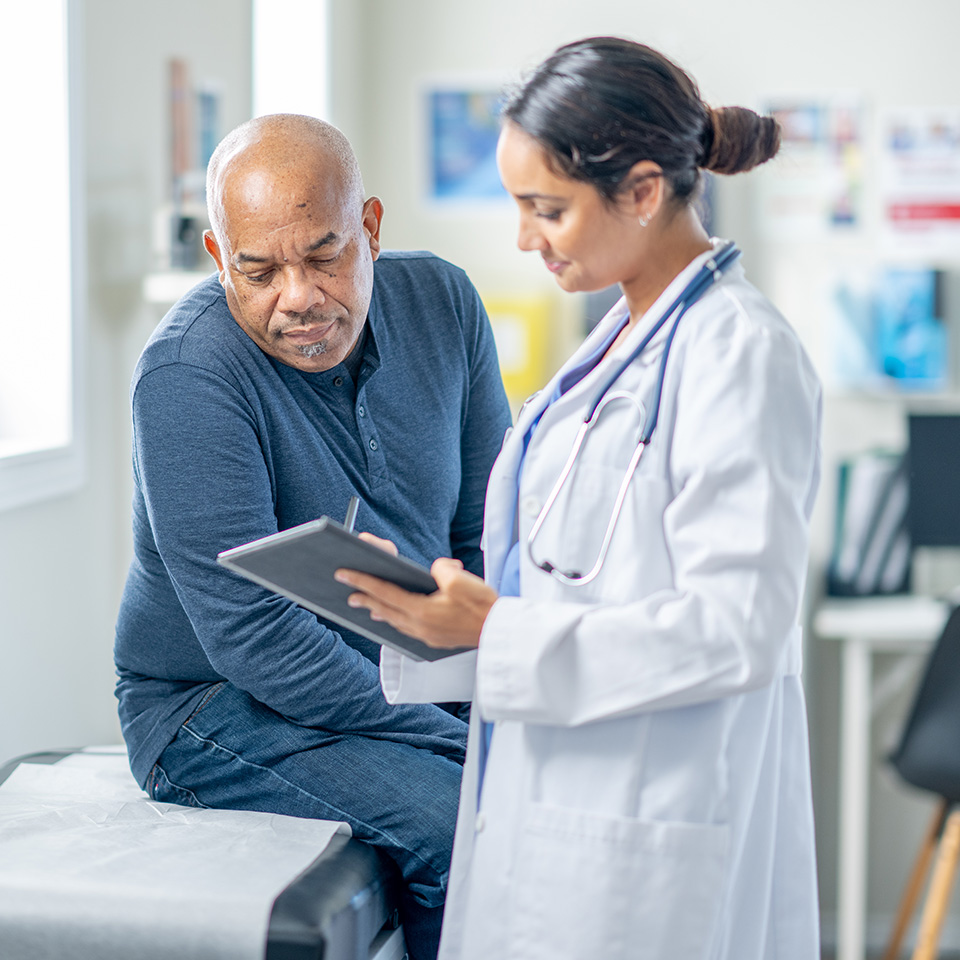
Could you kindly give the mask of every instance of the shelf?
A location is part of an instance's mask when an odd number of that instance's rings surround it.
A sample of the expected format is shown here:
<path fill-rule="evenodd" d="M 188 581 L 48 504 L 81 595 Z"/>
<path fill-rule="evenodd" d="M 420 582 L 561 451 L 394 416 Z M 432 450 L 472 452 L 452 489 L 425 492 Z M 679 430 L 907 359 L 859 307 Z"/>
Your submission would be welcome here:
<path fill-rule="evenodd" d="M 151 303 L 171 305 L 177 301 L 193 287 L 210 276 L 210 271 L 167 271 L 145 275 L 143 282 L 143 296 L 145 301 Z"/>
<path fill-rule="evenodd" d="M 933 406 L 960 406 L 960 390 L 954 389 L 927 392 L 917 391 L 869 390 L 837 389 L 828 387 L 823 393 L 826 401 L 850 402 L 885 403 L 920 407 Z"/>

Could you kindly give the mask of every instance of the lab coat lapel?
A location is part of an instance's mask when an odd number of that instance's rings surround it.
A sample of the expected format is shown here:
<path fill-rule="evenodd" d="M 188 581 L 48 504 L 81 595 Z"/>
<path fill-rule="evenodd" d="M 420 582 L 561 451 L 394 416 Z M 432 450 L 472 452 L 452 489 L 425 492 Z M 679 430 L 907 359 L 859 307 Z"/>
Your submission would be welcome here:
<path fill-rule="evenodd" d="M 485 509 L 484 548 L 486 579 L 498 589 L 506 556 L 516 538 L 515 534 L 519 471 L 524 452 L 524 438 L 531 424 L 537 420 L 549 404 L 562 377 L 585 356 L 592 352 L 613 326 L 622 322 L 626 302 L 621 298 L 596 326 L 545 387 L 525 402 L 518 416 L 516 425 L 507 434 L 500 454 L 492 470 L 487 490 Z"/>
<path fill-rule="evenodd" d="M 499 589 L 505 557 L 513 543 L 517 503 L 517 478 L 524 451 L 523 439 L 530 425 L 544 410 L 552 394 L 553 384 L 552 380 L 549 385 L 527 401 L 521 410 L 515 427 L 508 431 L 500 454 L 493 467 L 488 484 L 485 505 L 484 546 L 485 572 L 487 581 Z"/>

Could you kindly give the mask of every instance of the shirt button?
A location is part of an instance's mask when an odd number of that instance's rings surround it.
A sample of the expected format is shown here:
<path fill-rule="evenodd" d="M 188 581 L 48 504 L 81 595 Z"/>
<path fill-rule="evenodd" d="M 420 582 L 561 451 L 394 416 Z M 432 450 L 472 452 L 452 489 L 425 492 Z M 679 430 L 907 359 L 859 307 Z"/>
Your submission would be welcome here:
<path fill-rule="evenodd" d="M 333 383 L 336 387 L 342 386 L 343 382 L 343 377 L 339 376 L 334 378 Z"/>
<path fill-rule="evenodd" d="M 358 414 L 361 418 L 366 416 L 365 415 L 365 409 L 363 405 L 358 406 Z"/>
<path fill-rule="evenodd" d="M 477 815 L 475 821 L 475 832 L 479 833 L 483 831 L 485 827 L 486 818 L 484 812 L 480 811 Z"/>
<path fill-rule="evenodd" d="M 378 444 L 375 438 L 371 438 L 369 442 L 369 447 L 372 451 L 376 451 L 378 448 Z"/>

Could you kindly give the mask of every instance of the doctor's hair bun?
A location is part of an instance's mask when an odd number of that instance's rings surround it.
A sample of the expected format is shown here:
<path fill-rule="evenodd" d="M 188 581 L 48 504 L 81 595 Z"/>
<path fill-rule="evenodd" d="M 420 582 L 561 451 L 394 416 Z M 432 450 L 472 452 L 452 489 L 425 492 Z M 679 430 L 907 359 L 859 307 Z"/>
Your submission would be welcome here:
<path fill-rule="evenodd" d="M 734 174 L 750 170 L 775 156 L 780 146 L 780 127 L 776 120 L 768 116 L 762 116 L 749 109 L 741 107 L 726 107 L 715 109 L 708 107 L 711 121 L 705 132 L 702 168 L 718 174 Z"/>
<path fill-rule="evenodd" d="M 733 173 L 749 169 L 774 155 L 779 137 L 775 121 L 737 107 L 714 111 L 704 103 L 694 80 L 669 58 L 647 46 L 618 37 L 594 37 L 563 45 L 533 70 L 516 89 L 508 93 L 502 113 L 504 121 L 517 126 L 540 144 L 547 161 L 559 175 L 591 184 L 608 203 L 614 203 L 631 182 L 630 173 L 636 163 L 649 160 L 659 165 L 676 201 L 687 204 L 695 197 L 701 180 L 700 168 L 720 173 Z"/>

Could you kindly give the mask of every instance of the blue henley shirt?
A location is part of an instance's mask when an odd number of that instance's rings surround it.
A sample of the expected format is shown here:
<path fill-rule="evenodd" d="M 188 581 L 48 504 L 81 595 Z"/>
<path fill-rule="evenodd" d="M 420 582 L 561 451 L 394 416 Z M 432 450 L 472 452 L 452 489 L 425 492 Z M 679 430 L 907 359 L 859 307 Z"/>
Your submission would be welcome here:
<path fill-rule="evenodd" d="M 352 493 L 362 498 L 356 527 L 395 541 L 401 553 L 425 565 L 444 555 L 456 557 L 477 574 L 483 572 L 479 547 L 486 480 L 510 419 L 490 327 L 481 301 L 463 271 L 428 253 L 383 252 L 374 265 L 374 283 L 362 360 L 354 378 L 344 363 L 322 373 L 303 373 L 264 354 L 232 318 L 216 275 L 198 285 L 169 311 L 146 345 L 133 376 L 134 553 L 118 617 L 115 649 L 120 717 L 135 776 L 143 785 L 155 761 L 211 685 L 226 679 L 297 724 L 382 736 L 392 731 L 429 732 L 432 721 L 447 729 L 435 705 L 388 706 L 379 688 L 378 646 L 218 566 L 218 552 L 325 515 L 342 518 Z"/>

